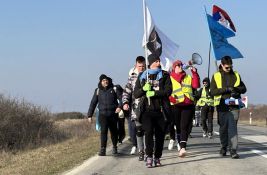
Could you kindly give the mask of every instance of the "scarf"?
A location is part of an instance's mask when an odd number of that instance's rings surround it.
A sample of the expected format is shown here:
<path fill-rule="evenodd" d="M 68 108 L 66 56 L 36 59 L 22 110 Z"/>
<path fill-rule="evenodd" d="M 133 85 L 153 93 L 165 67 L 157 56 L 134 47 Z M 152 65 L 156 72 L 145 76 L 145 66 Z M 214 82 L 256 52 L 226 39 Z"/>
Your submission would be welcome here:
<path fill-rule="evenodd" d="M 183 71 L 183 72 L 176 74 L 175 72 L 171 72 L 171 77 L 175 79 L 177 82 L 181 83 L 185 76 L 186 76 L 186 72 Z"/>
<path fill-rule="evenodd" d="M 148 75 L 153 75 L 157 74 L 156 80 L 160 80 L 163 76 L 162 71 L 159 67 L 158 69 L 149 69 L 143 72 L 141 76 L 140 77 L 140 81 L 144 80 L 142 79 L 146 80 L 147 78 L 147 72 L 148 70 Z"/>

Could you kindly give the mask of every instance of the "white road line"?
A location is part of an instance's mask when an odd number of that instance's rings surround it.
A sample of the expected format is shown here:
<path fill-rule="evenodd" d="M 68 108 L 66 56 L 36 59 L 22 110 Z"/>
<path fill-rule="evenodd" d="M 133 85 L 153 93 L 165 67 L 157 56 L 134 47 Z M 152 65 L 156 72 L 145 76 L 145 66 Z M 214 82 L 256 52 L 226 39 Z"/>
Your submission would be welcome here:
<path fill-rule="evenodd" d="M 267 158 L 267 154 L 266 154 L 263 152 L 259 150 L 253 150 L 255 149 L 251 150 L 252 152 L 257 154 L 265 158 Z"/>

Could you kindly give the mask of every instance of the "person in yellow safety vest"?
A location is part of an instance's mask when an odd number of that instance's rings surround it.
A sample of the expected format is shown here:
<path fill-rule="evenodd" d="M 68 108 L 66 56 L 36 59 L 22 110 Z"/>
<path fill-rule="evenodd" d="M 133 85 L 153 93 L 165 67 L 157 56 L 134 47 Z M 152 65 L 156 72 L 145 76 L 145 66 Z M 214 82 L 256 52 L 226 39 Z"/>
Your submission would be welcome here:
<path fill-rule="evenodd" d="M 226 103 L 231 97 L 236 99 L 240 99 L 242 94 L 246 93 L 247 90 L 245 85 L 242 81 L 239 73 L 233 70 L 233 63 L 231 57 L 226 56 L 221 59 L 221 63 L 219 69 L 219 71 L 213 74 L 211 82 L 211 93 L 214 97 L 214 104 L 216 108 L 218 116 L 218 123 L 220 127 L 219 129 L 221 146 L 220 155 L 225 157 L 227 152 L 227 148 L 229 145 L 230 156 L 234 159 L 238 159 L 239 155 L 237 154 L 238 142 L 237 124 L 239 116 L 240 106 L 237 104 L 230 104 Z M 230 143 L 230 145 L 227 144 Z"/>
<path fill-rule="evenodd" d="M 214 102 L 213 98 L 210 93 L 210 81 L 208 77 L 205 77 L 202 82 L 204 87 L 199 90 L 198 89 L 197 95 L 199 98 L 196 105 L 200 107 L 201 107 L 201 117 L 203 133 L 203 137 L 207 137 L 212 138 L 213 132 L 213 120 L 214 106 Z M 208 125 L 207 123 L 208 121 Z"/>
<path fill-rule="evenodd" d="M 176 128 L 177 140 L 180 148 L 178 156 L 183 158 L 186 154 L 186 148 L 188 137 L 189 136 L 192 124 L 195 108 L 193 93 L 193 89 L 196 89 L 200 87 L 199 76 L 195 67 L 191 68 L 192 76 L 187 74 L 182 68 L 182 63 L 179 59 L 173 63 L 172 71 L 170 75 L 172 84 L 172 93 L 169 99 L 171 104 L 171 108 L 172 118 L 174 121 Z"/>

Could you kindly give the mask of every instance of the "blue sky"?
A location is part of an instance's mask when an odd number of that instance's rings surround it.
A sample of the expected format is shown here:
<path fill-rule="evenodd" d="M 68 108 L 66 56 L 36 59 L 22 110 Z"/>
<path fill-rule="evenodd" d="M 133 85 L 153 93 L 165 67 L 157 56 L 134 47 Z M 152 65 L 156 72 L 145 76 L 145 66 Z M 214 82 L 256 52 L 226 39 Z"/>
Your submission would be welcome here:
<path fill-rule="evenodd" d="M 97 85 L 99 75 L 104 73 L 113 78 L 115 84 L 125 85 L 129 69 L 133 66 L 136 56 L 144 54 L 141 44 L 143 32 L 142 0 L 48 0 L 44 1 L 28 0 L 12 0 L 8 1 L 0 0 L 0 92 L 8 96 L 24 99 L 32 103 L 46 107 L 54 112 L 71 111 L 77 111 L 86 112 L 94 91 Z M 234 69 L 239 72 L 248 89 L 249 103 L 258 104 L 267 104 L 267 99 L 262 87 L 266 87 L 267 83 L 265 74 L 267 54 L 266 34 L 267 28 L 265 9 L 267 2 L 263 0 L 248 1 L 240 0 L 170 0 L 166 1 L 160 0 L 147 0 L 147 4 L 157 26 L 170 38 L 180 46 L 177 58 L 187 62 L 190 58 L 192 53 L 197 52 L 202 56 L 204 61 L 202 65 L 197 67 L 201 78 L 207 77 L 208 55 L 210 37 L 204 10 L 204 4 L 210 14 L 213 3 L 227 11 L 234 23 L 237 30 L 236 37 L 227 40 L 239 49 L 245 58 L 234 60 Z M 212 51 L 211 56 L 211 72 L 215 71 L 214 55 Z"/>

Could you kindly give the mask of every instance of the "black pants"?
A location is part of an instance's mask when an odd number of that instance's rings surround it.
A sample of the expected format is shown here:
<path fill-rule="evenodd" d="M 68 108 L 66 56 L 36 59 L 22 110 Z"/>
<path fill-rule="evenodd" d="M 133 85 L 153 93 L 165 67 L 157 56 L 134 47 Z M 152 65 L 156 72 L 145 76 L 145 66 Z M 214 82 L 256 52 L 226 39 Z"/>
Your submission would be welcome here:
<path fill-rule="evenodd" d="M 145 151 L 148 157 L 153 157 L 153 151 L 154 153 L 154 157 L 156 158 L 160 158 L 162 155 L 163 148 L 164 144 L 165 130 L 165 120 L 162 113 L 160 112 L 146 112 L 142 114 L 142 126 L 145 132 L 145 143 L 146 147 Z M 155 146 L 154 144 L 154 140 L 153 138 L 155 135 Z"/>
<path fill-rule="evenodd" d="M 205 107 L 204 105 L 201 109 L 201 116 L 202 124 L 202 128 L 204 132 L 212 133 L 213 131 L 213 119 L 214 107 L 205 105 Z M 208 125 L 207 123 L 208 121 Z"/>
<path fill-rule="evenodd" d="M 125 137 L 125 118 L 118 118 L 118 141 L 121 143 Z"/>
<path fill-rule="evenodd" d="M 184 106 L 173 105 L 172 107 L 171 105 L 172 113 L 173 117 L 175 121 L 177 136 L 179 140 L 180 137 L 180 144 L 181 148 L 186 148 L 186 143 L 188 139 L 188 135 L 190 134 L 192 127 L 192 121 L 195 109 L 194 105 Z"/>
<path fill-rule="evenodd" d="M 117 147 L 118 137 L 118 128 L 117 130 L 118 115 L 114 113 L 113 115 L 109 116 L 101 115 L 99 116 L 99 120 L 101 127 L 101 147 L 102 147 L 106 148 L 107 144 L 107 139 L 108 129 L 110 130 L 111 138 L 113 146 L 113 147 Z"/>

